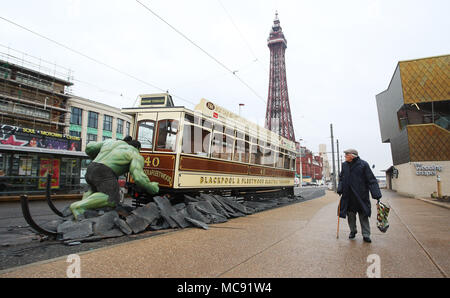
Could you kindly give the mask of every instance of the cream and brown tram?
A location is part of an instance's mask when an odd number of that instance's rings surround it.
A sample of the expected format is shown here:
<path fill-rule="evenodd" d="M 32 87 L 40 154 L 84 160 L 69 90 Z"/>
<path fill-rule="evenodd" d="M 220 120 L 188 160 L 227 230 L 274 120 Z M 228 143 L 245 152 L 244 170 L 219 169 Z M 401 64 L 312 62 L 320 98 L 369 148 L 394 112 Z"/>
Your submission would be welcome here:
<path fill-rule="evenodd" d="M 150 180 L 159 183 L 161 194 L 172 193 L 194 194 L 200 192 L 212 192 L 224 194 L 241 195 L 258 193 L 283 192 L 289 195 L 293 191 L 295 172 L 295 143 L 247 120 L 203 98 L 194 110 L 174 106 L 170 94 L 162 94 L 140 95 L 139 107 L 123 108 L 122 112 L 133 116 L 132 137 L 141 143 L 141 153 L 145 162 L 144 170 Z M 138 195 L 135 186 L 131 183 L 131 193 Z"/>

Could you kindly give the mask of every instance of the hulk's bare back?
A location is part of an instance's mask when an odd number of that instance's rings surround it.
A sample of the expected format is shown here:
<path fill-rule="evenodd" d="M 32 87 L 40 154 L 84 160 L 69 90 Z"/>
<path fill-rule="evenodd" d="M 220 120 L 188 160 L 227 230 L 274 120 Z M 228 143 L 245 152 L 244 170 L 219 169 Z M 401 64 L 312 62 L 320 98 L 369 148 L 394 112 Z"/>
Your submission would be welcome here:
<path fill-rule="evenodd" d="M 132 146 L 128 145 L 127 143 L 122 141 L 117 141 L 109 140 L 104 142 L 98 154 L 92 162 L 102 163 L 112 169 L 117 176 L 124 174 L 129 171 L 129 167 L 130 163 L 133 159 L 143 159 L 138 150 Z"/>

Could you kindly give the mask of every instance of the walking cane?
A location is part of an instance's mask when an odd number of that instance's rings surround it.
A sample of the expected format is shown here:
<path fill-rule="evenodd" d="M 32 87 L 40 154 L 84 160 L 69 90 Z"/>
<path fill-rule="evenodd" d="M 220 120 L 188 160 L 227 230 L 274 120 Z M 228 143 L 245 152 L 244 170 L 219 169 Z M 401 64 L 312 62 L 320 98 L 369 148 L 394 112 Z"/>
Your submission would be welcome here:
<path fill-rule="evenodd" d="M 338 210 L 338 218 L 337 229 L 337 233 L 336 238 L 339 239 L 339 228 L 340 212 L 340 206 L 341 200 L 339 201 Z"/>

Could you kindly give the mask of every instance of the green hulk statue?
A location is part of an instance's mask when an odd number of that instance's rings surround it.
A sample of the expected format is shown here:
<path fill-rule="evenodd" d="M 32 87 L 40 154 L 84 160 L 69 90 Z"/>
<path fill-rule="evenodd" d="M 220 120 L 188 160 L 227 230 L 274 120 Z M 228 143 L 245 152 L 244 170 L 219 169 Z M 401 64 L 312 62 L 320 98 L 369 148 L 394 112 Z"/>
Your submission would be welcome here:
<path fill-rule="evenodd" d="M 150 181 L 147 175 L 143 172 L 144 162 L 144 158 L 140 155 L 139 151 L 141 144 L 137 141 L 128 136 L 123 140 L 107 140 L 103 142 L 92 142 L 86 145 L 85 152 L 92 160 L 87 169 L 85 177 L 86 181 L 90 187 L 88 191 L 84 193 L 82 200 L 72 203 L 70 208 L 75 218 L 76 219 L 88 209 L 95 209 L 105 207 L 116 207 L 120 200 L 120 186 L 118 182 L 118 177 L 128 172 L 130 172 L 136 184 L 150 194 L 154 194 L 159 192 L 159 188 L 158 183 Z"/>

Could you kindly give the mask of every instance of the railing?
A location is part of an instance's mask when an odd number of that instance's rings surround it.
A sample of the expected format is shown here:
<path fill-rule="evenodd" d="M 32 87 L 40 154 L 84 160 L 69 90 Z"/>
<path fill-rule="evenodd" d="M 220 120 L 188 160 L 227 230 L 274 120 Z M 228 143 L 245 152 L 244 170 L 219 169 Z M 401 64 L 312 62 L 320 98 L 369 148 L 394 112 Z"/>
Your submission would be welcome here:
<path fill-rule="evenodd" d="M 47 190 L 47 185 L 51 185 L 51 174 L 46 177 L 36 176 L 0 176 L 0 196 L 4 196 L 26 194 L 45 194 Z M 70 194 L 77 194 L 82 193 L 87 190 L 87 185 L 79 183 L 80 184 L 65 184 L 61 185 L 58 189 L 54 189 L 50 188 L 49 192 L 54 192 Z M 43 186 L 40 190 L 39 185 L 40 181 Z"/>

